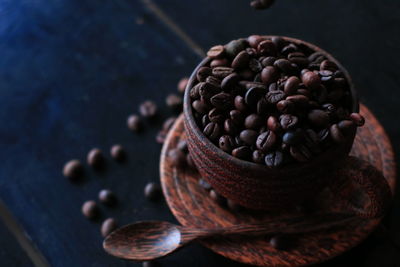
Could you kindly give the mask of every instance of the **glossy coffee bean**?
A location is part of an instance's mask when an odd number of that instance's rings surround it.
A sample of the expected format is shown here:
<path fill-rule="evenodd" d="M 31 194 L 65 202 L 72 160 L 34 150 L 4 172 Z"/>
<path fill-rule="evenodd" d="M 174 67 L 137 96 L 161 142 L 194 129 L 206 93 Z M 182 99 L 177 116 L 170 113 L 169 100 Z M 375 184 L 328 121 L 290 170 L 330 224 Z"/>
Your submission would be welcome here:
<path fill-rule="evenodd" d="M 107 236 L 112 232 L 117 229 L 118 226 L 116 220 L 113 218 L 107 218 L 102 224 L 101 229 L 101 233 L 103 237 L 105 237 Z"/>
<path fill-rule="evenodd" d="M 251 106 L 255 106 L 260 99 L 266 94 L 266 89 L 261 87 L 252 87 L 246 92 L 245 97 L 245 101 L 247 105 Z"/>
<path fill-rule="evenodd" d="M 67 162 L 64 166 L 63 171 L 63 175 L 72 181 L 76 180 L 82 177 L 84 173 L 84 169 L 82 163 L 78 160 L 74 159 Z"/>
<path fill-rule="evenodd" d="M 239 81 L 240 80 L 240 76 L 236 73 L 232 73 L 223 79 L 221 83 L 221 88 L 225 91 L 231 91 L 234 87 Z"/>
<path fill-rule="evenodd" d="M 210 76 L 212 73 L 212 69 L 208 67 L 202 66 L 204 67 L 199 68 L 199 69 L 196 74 L 196 77 L 199 82 L 205 82 L 206 78 Z"/>
<path fill-rule="evenodd" d="M 92 200 L 91 200 L 84 202 L 81 209 L 82 213 L 86 218 L 90 219 L 94 219 L 98 217 L 100 212 L 100 210 L 96 202 Z"/>
<path fill-rule="evenodd" d="M 115 204 L 116 204 L 117 199 L 115 195 L 111 190 L 107 189 L 104 189 L 100 191 L 98 195 L 98 198 L 100 202 L 106 205 L 111 206 Z"/>
<path fill-rule="evenodd" d="M 224 122 L 224 128 L 225 132 L 231 135 L 235 135 L 239 130 L 237 125 L 234 123 L 232 119 L 226 119 Z"/>
<path fill-rule="evenodd" d="M 149 183 L 145 186 L 144 190 L 144 194 L 147 199 L 153 201 L 159 200 L 162 196 L 162 191 L 160 185 L 156 183 Z"/>
<path fill-rule="evenodd" d="M 236 148 L 232 151 L 232 155 L 237 158 L 247 160 L 251 158 L 252 154 L 252 153 L 251 149 L 247 146 L 241 146 L 237 148 Z"/>
<path fill-rule="evenodd" d="M 258 136 L 258 132 L 254 130 L 247 130 L 249 129 L 241 131 L 239 136 L 242 141 L 247 145 L 251 146 L 255 144 Z"/>
<path fill-rule="evenodd" d="M 231 66 L 235 69 L 240 69 L 246 67 L 248 67 L 247 66 L 249 62 L 250 58 L 249 54 L 245 51 L 241 51 L 233 60 Z"/>
<path fill-rule="evenodd" d="M 126 152 L 122 145 L 120 145 L 116 144 L 118 145 L 113 145 L 110 150 L 111 157 L 117 161 L 121 161 L 125 160 L 126 156 Z"/>
<path fill-rule="evenodd" d="M 234 101 L 234 105 L 236 109 L 242 112 L 246 111 L 247 110 L 247 106 L 245 100 L 246 99 L 239 95 L 235 97 Z"/>
<path fill-rule="evenodd" d="M 149 100 L 144 102 L 140 105 L 139 110 L 141 115 L 146 118 L 152 118 L 156 116 L 157 114 L 158 108 L 155 102 Z"/>
<path fill-rule="evenodd" d="M 211 47 L 207 53 L 207 56 L 211 58 L 217 58 L 222 56 L 225 50 L 224 46 L 220 45 L 216 45 L 216 46 Z"/>
<path fill-rule="evenodd" d="M 295 76 L 290 76 L 286 81 L 284 87 L 284 91 L 286 95 L 292 95 L 296 93 L 300 83 L 300 79 L 299 78 Z"/>
<path fill-rule="evenodd" d="M 265 160 L 265 164 L 269 167 L 278 167 L 282 165 L 284 161 L 283 160 L 283 153 L 279 151 L 274 151 L 267 154 L 266 153 Z"/>
<path fill-rule="evenodd" d="M 316 109 L 312 110 L 308 113 L 308 119 L 311 124 L 315 126 L 320 128 L 324 128 L 328 126 L 330 119 L 329 114 L 326 112 L 322 110 Z"/>
<path fill-rule="evenodd" d="M 307 88 L 313 89 L 317 89 L 321 84 L 321 80 L 319 76 L 315 73 L 311 71 L 308 71 L 302 75 L 302 81 Z"/>
<path fill-rule="evenodd" d="M 350 114 L 350 118 L 358 127 L 359 125 L 359 127 L 364 125 L 365 123 L 365 118 L 361 115 L 358 113 L 352 113 Z"/>
<path fill-rule="evenodd" d="M 279 121 L 282 128 L 282 129 L 287 130 L 292 129 L 296 127 L 298 123 L 298 118 L 295 116 L 288 114 L 284 114 L 279 117 Z"/>
<path fill-rule="evenodd" d="M 268 85 L 272 83 L 277 81 L 279 77 L 279 72 L 275 67 L 271 66 L 267 66 L 262 70 L 261 75 L 262 82 Z"/>
<path fill-rule="evenodd" d="M 210 100 L 211 104 L 215 107 L 220 110 L 225 110 L 231 107 L 233 103 L 232 102 L 232 97 L 230 94 L 222 92 L 213 96 Z"/>
<path fill-rule="evenodd" d="M 291 131 L 286 132 L 282 137 L 282 142 L 286 144 L 293 145 L 294 145 L 298 144 L 302 142 L 304 138 L 304 134 L 302 130 L 298 129 L 297 130 Z"/>
<path fill-rule="evenodd" d="M 271 104 L 275 104 L 284 99 L 285 97 L 285 93 L 283 91 L 277 90 L 275 91 L 269 91 L 266 95 L 266 100 Z"/>
<path fill-rule="evenodd" d="M 204 128 L 203 132 L 207 137 L 214 141 L 215 139 L 216 141 L 219 137 L 222 131 L 221 132 L 221 128 L 218 123 L 211 122 Z"/>
<path fill-rule="evenodd" d="M 247 44 L 247 41 L 243 39 L 239 39 L 237 40 L 233 40 L 229 42 L 229 43 L 225 45 L 225 50 L 227 54 L 228 57 L 232 59 L 233 58 L 239 53 L 245 49 Z"/>
<path fill-rule="evenodd" d="M 229 135 L 224 135 L 219 138 L 219 147 L 224 151 L 228 153 L 231 153 L 232 150 L 235 146 L 235 142 L 233 138 Z"/>
<path fill-rule="evenodd" d="M 252 154 L 252 158 L 253 162 L 261 164 L 264 164 L 265 156 L 265 154 L 259 150 L 254 150 Z"/>
<path fill-rule="evenodd" d="M 138 132 L 142 130 L 143 126 L 142 120 L 141 119 L 138 115 L 132 114 L 127 119 L 127 126 L 130 130 L 134 132 Z"/>
<path fill-rule="evenodd" d="M 239 126 L 243 124 L 244 120 L 244 115 L 238 110 L 231 110 L 229 114 L 230 118 L 235 125 Z"/>
<path fill-rule="evenodd" d="M 339 144 L 344 142 L 345 138 L 342 132 L 339 128 L 337 124 L 334 124 L 330 127 L 329 131 L 330 135 L 331 136 L 333 141 Z"/>
<path fill-rule="evenodd" d="M 273 116 L 270 116 L 267 121 L 267 125 L 268 129 L 275 132 L 279 131 L 280 127 L 280 124 L 277 118 Z"/>
<path fill-rule="evenodd" d="M 251 114 L 245 118 L 244 126 L 248 129 L 257 129 L 263 125 L 264 123 L 264 119 L 263 121 L 262 117 L 257 114 Z"/>
<path fill-rule="evenodd" d="M 263 152 L 267 152 L 267 151 L 271 150 L 276 143 L 277 141 L 277 137 L 275 133 L 271 131 L 266 131 L 258 136 L 256 141 L 256 145 L 259 150 Z"/>

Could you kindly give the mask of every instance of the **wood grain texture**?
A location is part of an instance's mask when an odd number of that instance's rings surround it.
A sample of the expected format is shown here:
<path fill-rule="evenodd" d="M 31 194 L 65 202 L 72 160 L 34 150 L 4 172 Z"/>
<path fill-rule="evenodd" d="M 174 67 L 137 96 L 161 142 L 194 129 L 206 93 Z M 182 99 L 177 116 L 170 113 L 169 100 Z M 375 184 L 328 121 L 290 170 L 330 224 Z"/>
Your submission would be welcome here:
<path fill-rule="evenodd" d="M 250 240 L 246 239 L 234 241 L 228 238 L 223 238 L 205 242 L 203 244 L 221 255 L 240 262 L 261 266 L 301 266 L 318 263 L 334 257 L 348 250 L 363 241 L 379 223 L 381 219 L 369 219 L 364 221 L 355 227 L 350 225 L 334 231 L 328 231 L 307 235 L 297 235 L 296 244 L 290 251 L 279 251 L 271 247 L 265 237 L 256 238 Z M 163 148 L 160 168 L 163 190 L 171 210 L 180 223 L 185 226 L 209 227 L 228 226 L 235 224 L 255 222 L 259 222 L 273 218 L 278 218 L 302 212 L 295 210 L 283 210 L 274 213 L 246 211 L 239 213 L 233 213 L 220 206 L 210 199 L 205 191 L 198 186 L 197 180 L 199 176 L 197 172 L 189 169 L 176 169 L 168 161 L 166 156 L 169 149 L 174 148 L 178 141 L 185 137 L 182 118 L 180 118 L 170 133 Z M 367 122 L 365 127 L 359 129 L 355 140 L 351 154 L 368 161 L 383 173 L 392 190 L 396 187 L 396 171 L 392 147 L 383 129 L 373 115 L 365 106 L 361 106 L 361 112 L 366 118 Z M 315 210 L 336 210 L 341 209 L 329 191 L 323 191 L 316 202 Z"/>

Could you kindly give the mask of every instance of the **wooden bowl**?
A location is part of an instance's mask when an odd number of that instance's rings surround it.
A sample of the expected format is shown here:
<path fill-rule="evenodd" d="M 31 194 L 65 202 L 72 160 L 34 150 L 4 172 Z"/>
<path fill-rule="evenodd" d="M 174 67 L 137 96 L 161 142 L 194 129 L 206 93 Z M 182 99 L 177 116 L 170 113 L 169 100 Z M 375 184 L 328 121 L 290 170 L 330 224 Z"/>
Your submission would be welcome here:
<path fill-rule="evenodd" d="M 211 59 L 206 57 L 194 70 L 189 80 L 184 97 L 184 122 L 189 151 L 200 174 L 205 180 L 211 184 L 216 191 L 225 197 L 247 208 L 265 210 L 275 210 L 290 207 L 298 204 L 311 198 L 329 184 L 333 172 L 339 168 L 350 152 L 355 136 L 356 130 L 349 134 L 344 142 L 322 153 L 307 163 L 293 163 L 278 169 L 273 169 L 263 165 L 254 163 L 236 158 L 225 152 L 212 143 L 202 132 L 198 126 L 193 115 L 189 91 L 197 83 L 196 76 L 197 70 L 208 63 Z M 324 54 L 330 60 L 336 63 L 344 74 L 348 82 L 352 97 L 351 112 L 359 112 L 359 105 L 357 96 L 349 74 L 335 58 L 320 48 L 304 41 L 287 37 L 281 37 L 296 44 Z"/>

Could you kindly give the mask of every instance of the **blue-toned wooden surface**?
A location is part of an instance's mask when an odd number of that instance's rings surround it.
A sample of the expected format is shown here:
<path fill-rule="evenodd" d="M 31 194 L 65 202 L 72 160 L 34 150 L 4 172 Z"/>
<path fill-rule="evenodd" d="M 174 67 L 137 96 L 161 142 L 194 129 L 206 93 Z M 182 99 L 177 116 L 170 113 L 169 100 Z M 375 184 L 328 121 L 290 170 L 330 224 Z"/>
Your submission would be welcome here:
<path fill-rule="evenodd" d="M 115 209 L 102 208 L 103 216 L 114 216 L 123 224 L 136 220 L 157 219 L 175 221 L 165 204 L 149 203 L 144 199 L 142 191 L 147 181 L 158 181 L 158 159 L 160 146 L 153 142 L 157 127 L 149 126 L 145 134 L 133 135 L 125 128 L 126 115 L 136 111 L 139 103 L 150 97 L 163 106 L 165 94 L 175 90 L 176 80 L 190 72 L 200 59 L 155 13 L 139 0 L 60 0 L 56 1 L 32 0 L 0 0 L 0 7 L 0 147 L 0 198 L 4 201 L 51 266 L 141 266 L 115 259 L 105 254 L 101 248 L 100 224 L 86 221 L 79 212 L 83 201 L 96 197 L 98 190 L 106 187 L 112 189 L 123 202 Z M 280 0 L 270 11 L 254 12 L 244 0 L 187 1 L 169 0 L 156 0 L 156 4 L 202 48 L 254 33 L 279 34 L 302 38 L 320 45 L 337 56 L 352 74 L 362 99 L 376 114 L 388 131 L 398 153 L 400 144 L 398 120 L 400 92 L 399 63 L 399 48 L 400 4 L 395 1 L 319 1 L 315 0 L 301 1 Z M 71 185 L 61 176 L 61 169 L 65 161 L 71 158 L 84 159 L 88 149 L 97 146 L 106 152 L 113 143 L 122 143 L 129 151 L 129 160 L 123 165 L 109 161 L 107 173 L 99 176 L 89 170 L 85 182 L 80 185 Z M 385 260 L 389 263 L 395 263 L 396 253 L 385 243 L 371 238 L 365 244 L 323 266 L 373 266 L 374 260 Z M 164 266 L 242 266 L 218 256 L 199 246 L 195 245 L 161 261 Z M 0 247 L 1 263 L 22 257 L 21 250 Z M 390 217 L 392 233 L 400 241 L 399 228 L 400 209 L 396 205 Z M 12 241 L 11 235 L 1 233 L 1 245 Z M 163 107 L 163 118 L 170 113 Z M 161 119 L 153 124 L 160 125 Z M 10 250 L 16 254 L 10 257 Z"/>

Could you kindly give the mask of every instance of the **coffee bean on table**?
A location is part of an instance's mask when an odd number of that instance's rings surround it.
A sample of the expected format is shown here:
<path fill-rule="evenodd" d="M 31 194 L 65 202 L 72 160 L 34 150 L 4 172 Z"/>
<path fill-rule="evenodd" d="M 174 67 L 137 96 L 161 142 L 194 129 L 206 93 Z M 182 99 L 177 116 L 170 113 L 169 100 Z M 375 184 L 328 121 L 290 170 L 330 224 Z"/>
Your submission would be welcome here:
<path fill-rule="evenodd" d="M 185 90 L 189 80 L 187 77 L 182 78 L 180 81 L 179 81 L 177 86 L 178 92 L 183 93 L 184 93 Z"/>
<path fill-rule="evenodd" d="M 117 161 L 121 161 L 125 160 L 126 156 L 126 153 L 124 148 L 120 145 L 113 145 L 110 150 L 110 153 L 112 157 L 113 158 Z"/>
<path fill-rule="evenodd" d="M 161 198 L 162 196 L 162 192 L 161 188 L 159 184 L 153 183 L 151 182 L 146 185 L 144 189 L 144 194 L 146 198 L 152 201 L 155 201 Z"/>
<path fill-rule="evenodd" d="M 330 118 L 328 113 L 322 110 L 316 109 L 312 110 L 308 113 L 308 118 L 309 122 L 315 126 L 320 128 L 324 128 L 328 126 Z"/>
<path fill-rule="evenodd" d="M 63 175 L 68 178 L 72 181 L 76 180 L 82 177 L 84 172 L 84 169 L 82 164 L 79 160 L 73 159 L 75 160 L 71 160 L 66 163 L 63 168 Z"/>
<path fill-rule="evenodd" d="M 149 100 L 144 102 L 140 105 L 139 110 L 141 115 L 146 118 L 152 118 L 156 116 L 157 114 L 158 109 L 156 104 L 152 101 Z"/>
<path fill-rule="evenodd" d="M 143 123 L 142 123 L 141 119 L 138 115 L 132 114 L 127 119 L 127 126 L 130 130 L 134 132 L 138 132 L 142 130 Z"/>
<path fill-rule="evenodd" d="M 90 150 L 87 156 L 87 164 L 95 168 L 98 168 L 102 167 L 105 162 L 105 158 L 104 158 L 103 154 L 100 149 L 95 148 Z"/>
<path fill-rule="evenodd" d="M 99 201 L 104 204 L 110 206 L 115 205 L 117 201 L 117 199 L 115 195 L 111 190 L 107 189 L 104 189 L 100 191 L 98 195 Z"/>
<path fill-rule="evenodd" d="M 113 218 L 108 218 L 102 223 L 101 228 L 101 233 L 103 237 L 105 237 L 109 235 L 112 232 L 118 228 L 118 225 L 115 219 Z"/>
<path fill-rule="evenodd" d="M 171 94 L 167 96 L 166 101 L 167 106 L 171 108 L 171 109 L 178 110 L 182 109 L 182 106 L 183 102 L 182 97 L 179 96 L 175 94 Z"/>
<path fill-rule="evenodd" d="M 87 218 L 92 220 L 98 217 L 100 212 L 99 208 L 95 201 L 91 200 L 84 202 L 81 209 L 83 215 Z"/>

